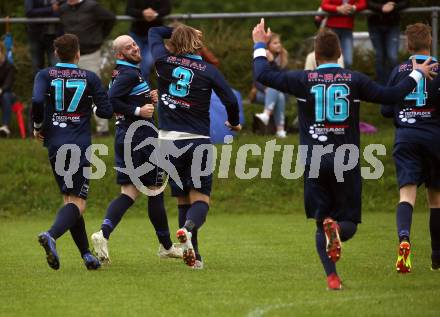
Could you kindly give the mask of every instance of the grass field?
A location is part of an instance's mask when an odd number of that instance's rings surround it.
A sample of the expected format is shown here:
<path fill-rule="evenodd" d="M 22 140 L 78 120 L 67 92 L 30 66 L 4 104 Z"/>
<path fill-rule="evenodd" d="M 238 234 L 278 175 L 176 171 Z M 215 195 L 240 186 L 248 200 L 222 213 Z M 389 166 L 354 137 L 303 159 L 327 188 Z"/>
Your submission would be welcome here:
<path fill-rule="evenodd" d="M 362 137 L 363 145 L 378 143 L 386 145 L 387 155 L 381 158 L 386 171 L 381 179 L 363 181 L 363 223 L 354 239 L 344 245 L 343 258 L 337 267 L 346 287 L 343 292 L 327 292 L 324 274 L 314 248 L 314 222 L 304 220 L 302 179 L 286 180 L 280 176 L 281 153 L 275 153 L 272 179 L 241 180 L 233 175 L 233 164 L 229 179 L 219 179 L 215 173 L 211 210 L 201 234 L 201 249 L 207 269 L 201 271 L 191 271 L 178 261 L 159 261 L 156 255 L 158 245 L 146 215 L 146 200 L 142 198 L 132 207 L 109 243 L 113 264 L 97 272 L 87 272 L 68 233 L 58 241 L 58 247 L 61 257 L 61 269 L 56 272 L 48 268 L 43 253 L 36 240 L 36 235 L 49 227 L 60 204 L 60 196 L 54 181 L 45 150 L 36 141 L 0 140 L 0 227 L 0 316 L 69 316 L 86 315 L 109 316 L 403 316 L 440 316 L 440 275 L 429 271 L 430 253 L 427 205 L 421 187 L 414 215 L 412 237 L 414 254 L 412 275 L 401 276 L 393 271 L 396 254 L 395 207 L 398 198 L 392 157 L 393 128 L 391 122 L 378 118 L 376 106 L 364 105 L 361 118 L 379 127 L 379 133 Z M 108 203 L 118 194 L 113 167 L 112 138 L 93 140 L 108 145 L 110 155 L 101 157 L 108 167 L 104 179 L 92 181 L 86 216 L 88 234 L 97 230 Z M 234 142 L 232 162 L 235 162 L 235 153 L 239 145 L 253 143 L 262 146 L 272 138 L 268 136 L 256 136 L 246 130 Z M 166 203 L 172 231 L 176 229 L 176 206 L 167 193 Z M 248 156 L 248 167 L 262 167 L 262 156 Z M 297 135 L 284 140 L 276 140 L 279 145 L 298 144 Z M 253 106 L 246 110 L 248 114 L 260 110 Z"/>
<path fill-rule="evenodd" d="M 110 240 L 111 265 L 95 272 L 86 271 L 69 234 L 59 239 L 58 248 L 61 258 L 61 269 L 55 272 L 47 266 L 43 252 L 36 240 L 37 233 L 49 226 L 50 220 L 9 220 L 0 222 L 0 256 L 1 260 L 0 281 L 0 316 L 83 316 L 87 315 L 106 316 L 403 316 L 438 316 L 440 273 L 429 271 L 430 249 L 426 214 L 417 214 L 414 220 L 413 240 L 414 254 L 414 273 L 403 276 L 394 272 L 393 265 L 395 260 L 394 217 L 391 213 L 367 214 L 354 240 L 344 244 L 343 255 L 338 267 L 346 289 L 337 293 L 326 291 L 325 278 L 314 249 L 314 223 L 299 215 L 211 215 L 201 233 L 201 250 L 207 268 L 202 271 L 192 271 L 177 260 L 159 260 L 156 255 L 157 245 L 152 228 L 147 219 L 128 215 Z M 99 219 L 87 218 L 88 233 L 98 228 Z M 176 220 L 173 216 L 170 222 L 175 229 Z"/>

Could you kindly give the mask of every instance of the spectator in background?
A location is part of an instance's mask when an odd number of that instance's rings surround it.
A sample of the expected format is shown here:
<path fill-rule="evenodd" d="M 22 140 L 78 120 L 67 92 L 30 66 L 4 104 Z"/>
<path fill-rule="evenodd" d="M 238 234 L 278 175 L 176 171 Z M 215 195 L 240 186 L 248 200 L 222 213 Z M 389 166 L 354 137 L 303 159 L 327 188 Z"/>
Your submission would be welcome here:
<path fill-rule="evenodd" d="M 34 23 L 29 25 L 27 29 L 28 35 L 28 40 L 32 64 L 33 71 L 35 75 L 40 69 L 46 68 L 45 58 L 46 56 L 48 66 L 54 66 L 57 60 L 54 54 L 53 46 L 53 42 L 55 38 L 62 34 L 62 29 L 60 23 Z M 50 17 L 58 17 L 59 15 L 60 1 L 54 0 L 25 0 L 25 13 L 27 18 Z"/>
<path fill-rule="evenodd" d="M 12 92 L 12 87 L 15 80 L 15 67 L 11 64 L 9 62 L 6 57 L 6 49 L 3 43 L 4 42 L 0 42 L 0 109 L 2 109 L 2 126 L 0 126 L 0 137 L 7 137 L 10 135 L 9 124 L 11 119 L 12 105 L 14 101 L 14 96 Z"/>
<path fill-rule="evenodd" d="M 132 22 L 129 35 L 134 39 L 141 50 L 142 58 L 141 65 L 140 63 L 141 72 L 145 79 L 148 80 L 153 64 L 152 56 L 148 46 L 148 32 L 150 28 L 163 25 L 163 17 L 171 13 L 171 0 L 127 0 L 126 14 L 136 19 L 136 20 Z"/>
<path fill-rule="evenodd" d="M 284 93 L 269 87 L 266 87 L 260 83 L 256 82 L 255 85 L 257 89 L 256 100 L 259 102 L 264 103 L 264 112 L 255 115 L 264 125 L 268 125 L 270 117 L 273 114 L 277 132 L 276 131 L 276 136 L 280 138 L 286 138 L 285 123 L 285 110 L 286 98 Z M 271 36 L 267 45 L 266 55 L 271 67 L 278 70 L 281 69 L 285 69 L 288 63 L 288 53 L 282 45 L 280 35 L 271 32 Z"/>
<path fill-rule="evenodd" d="M 353 40 L 354 14 L 367 8 L 366 0 L 322 0 L 321 7 L 324 11 L 334 14 L 340 14 L 335 16 L 329 16 L 327 21 L 326 26 L 334 31 L 338 35 L 341 45 L 342 52 L 345 65 L 346 68 L 351 68 L 353 60 Z"/>
<path fill-rule="evenodd" d="M 409 1 L 405 0 L 397 0 L 393 1 L 383 0 L 368 0 L 368 8 L 372 10 L 375 13 L 368 17 L 368 28 L 371 40 L 376 52 L 376 66 L 375 64 L 377 80 L 382 84 L 386 84 L 389 76 L 392 70 L 398 63 L 398 54 L 400 39 L 400 18 L 399 11 L 409 6 Z"/>
<path fill-rule="evenodd" d="M 65 32 L 77 35 L 80 42 L 80 48 L 81 58 L 78 65 L 80 68 L 92 71 L 100 77 L 101 55 L 101 47 L 105 39 L 110 33 L 116 20 L 115 15 L 97 2 L 93 0 L 67 0 L 67 2 L 60 7 L 60 18 Z M 96 129 L 98 135 L 109 135 L 108 119 L 98 118 L 95 114 L 95 118 L 97 125 Z"/>

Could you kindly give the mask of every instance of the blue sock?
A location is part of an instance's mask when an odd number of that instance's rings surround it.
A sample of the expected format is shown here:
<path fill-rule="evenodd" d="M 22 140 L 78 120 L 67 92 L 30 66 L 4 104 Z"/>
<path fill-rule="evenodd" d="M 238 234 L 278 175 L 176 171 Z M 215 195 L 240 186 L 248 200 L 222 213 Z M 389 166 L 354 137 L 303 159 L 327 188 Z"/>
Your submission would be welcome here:
<path fill-rule="evenodd" d="M 190 204 L 186 204 L 182 205 L 178 205 L 178 222 L 179 228 L 181 228 L 185 225 L 187 214 L 188 211 L 191 206 Z"/>
<path fill-rule="evenodd" d="M 157 237 L 159 241 L 164 247 L 167 251 L 172 246 L 172 242 L 170 236 L 169 228 L 168 223 L 167 216 L 164 204 L 163 194 L 162 193 L 156 196 L 148 196 L 148 214 L 149 218 L 155 229 Z"/>
<path fill-rule="evenodd" d="M 337 274 L 336 273 L 336 267 L 335 263 L 330 260 L 326 252 L 326 240 L 324 231 L 322 225 L 322 223 L 317 223 L 316 238 L 316 248 L 322 264 L 326 273 L 327 277 L 328 276 L 333 273 Z"/>
<path fill-rule="evenodd" d="M 55 239 L 57 239 L 60 237 L 68 230 L 73 226 L 74 226 L 80 216 L 80 210 L 76 205 L 72 203 L 68 203 L 61 208 L 58 212 L 55 221 L 52 226 L 48 231 L 51 236 Z"/>
<path fill-rule="evenodd" d="M 354 235 L 357 229 L 357 225 L 354 223 L 350 221 L 340 221 L 338 223 L 340 230 L 340 235 L 341 241 L 346 241 L 352 238 Z"/>
<path fill-rule="evenodd" d="M 431 239 L 432 255 L 432 259 L 436 261 L 440 261 L 440 208 L 431 208 L 430 211 L 430 218 L 429 223 Z"/>
<path fill-rule="evenodd" d="M 209 205 L 205 202 L 201 201 L 197 201 L 192 204 L 187 213 L 186 221 L 184 226 L 188 231 L 192 231 L 194 228 L 198 229 L 202 226 L 206 219 L 207 214 L 209 209 Z"/>
<path fill-rule="evenodd" d="M 101 226 L 101 229 L 103 233 L 104 238 L 109 239 L 110 234 L 116 227 L 121 220 L 126 211 L 134 204 L 134 200 L 127 195 L 121 193 L 120 196 L 113 200 L 108 207 L 104 220 Z"/>
<path fill-rule="evenodd" d="M 85 253 L 90 253 L 89 248 L 89 244 L 86 231 L 85 224 L 83 216 L 81 216 L 77 221 L 74 226 L 70 227 L 70 232 L 75 243 L 82 257 Z"/>
<path fill-rule="evenodd" d="M 400 242 L 404 240 L 405 240 L 409 241 L 410 237 L 410 230 L 412 221 L 412 217 L 413 207 L 410 203 L 406 202 L 401 202 L 398 204 L 396 216 L 397 229 L 398 237 Z"/>

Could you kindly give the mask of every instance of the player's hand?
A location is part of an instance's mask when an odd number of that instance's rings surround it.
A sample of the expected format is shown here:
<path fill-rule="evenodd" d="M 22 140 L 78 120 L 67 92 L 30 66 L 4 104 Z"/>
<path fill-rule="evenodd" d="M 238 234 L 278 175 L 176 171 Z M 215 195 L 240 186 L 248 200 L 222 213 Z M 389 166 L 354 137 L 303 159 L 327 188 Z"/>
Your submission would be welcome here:
<path fill-rule="evenodd" d="M 148 9 L 144 9 L 142 12 L 144 19 L 149 22 L 154 21 L 158 16 L 158 12 L 151 8 L 146 8 Z"/>
<path fill-rule="evenodd" d="M 157 89 L 155 90 L 151 90 L 150 92 L 150 96 L 152 100 L 153 104 L 157 104 L 158 100 L 158 91 Z"/>
<path fill-rule="evenodd" d="M 225 124 L 225 126 L 231 130 L 232 131 L 238 132 L 241 131 L 242 127 L 241 128 L 241 124 L 235 125 L 237 126 L 233 126 L 228 122 L 230 121 L 226 121 Z"/>
<path fill-rule="evenodd" d="M 38 130 L 34 129 L 33 132 L 34 137 L 39 141 L 43 141 L 44 139 L 44 137 L 41 131 L 42 130 Z"/>
<path fill-rule="evenodd" d="M 437 77 L 437 73 L 431 70 L 434 68 L 438 65 L 438 63 L 434 63 L 430 64 L 430 63 L 432 60 L 432 58 L 430 57 L 421 64 L 418 64 L 415 58 L 412 59 L 412 62 L 413 70 L 418 70 L 422 72 L 427 79 L 432 80 L 436 75 Z"/>
<path fill-rule="evenodd" d="M 146 119 L 148 118 L 152 118 L 152 117 L 154 113 L 154 106 L 151 104 L 146 104 L 140 108 L 140 111 L 139 116 Z"/>
<path fill-rule="evenodd" d="M 255 26 L 253 30 L 252 35 L 254 43 L 262 42 L 267 44 L 269 42 L 271 35 L 271 31 L 269 27 L 267 31 L 265 31 L 265 22 L 263 17 L 260 21 L 260 23 Z"/>

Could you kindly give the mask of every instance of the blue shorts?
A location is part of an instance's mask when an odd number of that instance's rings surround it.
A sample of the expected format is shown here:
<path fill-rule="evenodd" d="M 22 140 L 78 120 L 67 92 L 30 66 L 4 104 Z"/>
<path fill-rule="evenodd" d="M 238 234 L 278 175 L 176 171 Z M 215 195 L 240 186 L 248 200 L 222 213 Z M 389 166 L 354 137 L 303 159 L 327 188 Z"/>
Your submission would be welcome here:
<path fill-rule="evenodd" d="M 152 143 L 145 146 L 138 150 L 134 151 L 134 148 L 141 143 L 141 139 L 133 139 L 132 143 L 125 145 L 131 148 L 132 167 L 136 168 L 148 162 L 148 167 L 152 167 L 152 170 L 148 171 L 141 176 L 139 178 L 142 184 L 147 187 L 156 186 L 161 187 L 165 180 L 166 176 L 165 172 L 157 166 L 157 156 L 153 154 L 155 147 Z M 124 156 L 124 140 L 126 132 L 123 128 L 117 127 L 115 134 L 115 163 L 116 167 L 123 168 L 127 167 Z M 122 185 L 133 184 L 133 182 L 130 178 L 130 176 L 117 170 L 117 184 Z M 157 142 L 157 134 L 155 137 L 151 137 Z M 144 138 L 147 139 L 149 135 Z"/>
<path fill-rule="evenodd" d="M 202 148 L 208 148 L 212 151 L 213 144 L 212 146 L 210 139 L 201 138 L 199 139 L 192 139 L 171 141 L 177 148 L 181 149 L 186 146 L 189 146 L 185 153 L 178 157 L 170 157 L 170 161 L 177 171 L 182 184 L 183 189 L 178 185 L 174 179 L 170 176 L 169 180 L 172 196 L 177 197 L 187 196 L 192 188 L 193 189 L 205 195 L 210 196 L 212 187 L 212 165 L 213 161 L 209 159 L 208 150 L 201 151 Z M 195 171 L 210 171 L 206 173 L 198 173 Z M 198 151 L 195 149 L 199 146 L 201 146 Z"/>
<path fill-rule="evenodd" d="M 436 147 L 422 144 L 412 143 L 398 143 L 394 145 L 393 157 L 396 167 L 396 171 L 399 187 L 400 188 L 406 185 L 413 184 L 419 186 L 424 183 L 426 187 L 440 189 L 440 153 Z M 437 142 L 437 140 L 433 140 L 433 142 Z"/>
<path fill-rule="evenodd" d="M 344 182 L 337 182 L 333 168 L 321 168 L 318 178 L 308 178 L 310 166 L 306 166 L 304 177 L 304 199 L 306 214 L 308 218 L 313 218 L 320 222 L 324 220 L 327 216 L 339 221 L 350 221 L 356 223 L 361 223 L 361 197 L 362 185 L 359 165 L 355 169 L 344 172 Z"/>
<path fill-rule="evenodd" d="M 67 181 L 66 177 L 57 174 L 55 166 L 56 164 L 56 159 L 58 148 L 53 147 L 49 147 L 48 150 L 49 159 L 52 167 L 52 170 L 60 190 L 62 194 L 67 195 L 73 195 L 86 200 L 88 196 L 89 186 L 89 179 L 83 175 L 89 175 L 90 171 L 90 162 L 85 158 L 86 148 L 81 149 L 81 155 L 78 169 L 72 176 L 72 182 L 70 185 Z M 69 169 L 71 163 L 71 159 L 72 155 L 71 150 L 68 150 L 64 164 L 64 169 L 65 171 Z"/>

